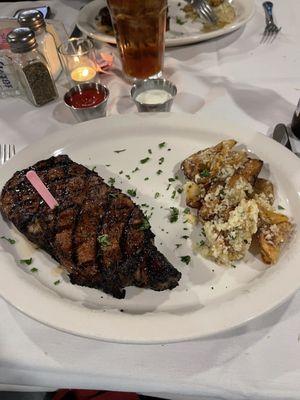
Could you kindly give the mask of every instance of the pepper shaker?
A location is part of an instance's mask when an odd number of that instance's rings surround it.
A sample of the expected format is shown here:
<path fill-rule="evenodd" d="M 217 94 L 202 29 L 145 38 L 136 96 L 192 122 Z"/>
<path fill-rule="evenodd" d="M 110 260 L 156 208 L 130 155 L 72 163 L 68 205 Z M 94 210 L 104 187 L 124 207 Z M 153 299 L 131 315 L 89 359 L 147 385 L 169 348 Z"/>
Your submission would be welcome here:
<path fill-rule="evenodd" d="M 57 98 L 58 94 L 46 61 L 42 54 L 38 50 L 38 46 L 35 37 L 34 32 L 28 28 L 16 28 L 8 34 L 7 38 L 11 51 L 13 54 L 13 62 L 20 82 L 29 100 L 36 106 L 41 106 Z"/>
<path fill-rule="evenodd" d="M 46 23 L 42 13 L 37 10 L 33 9 L 21 12 L 18 17 L 18 21 L 21 27 L 27 27 L 34 31 L 39 50 L 45 58 L 50 68 L 54 81 L 58 78 L 62 69 L 56 46 L 55 40 L 52 34 L 46 30 Z"/>

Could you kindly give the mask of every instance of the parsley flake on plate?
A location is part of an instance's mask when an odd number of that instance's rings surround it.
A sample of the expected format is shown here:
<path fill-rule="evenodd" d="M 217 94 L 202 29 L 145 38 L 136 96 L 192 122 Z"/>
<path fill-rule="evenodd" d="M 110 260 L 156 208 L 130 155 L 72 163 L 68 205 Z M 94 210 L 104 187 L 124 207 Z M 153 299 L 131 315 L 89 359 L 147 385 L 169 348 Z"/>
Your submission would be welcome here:
<path fill-rule="evenodd" d="M 285 210 L 285 208 L 283 206 L 279 205 L 278 204 L 278 208 L 277 206 L 278 210 Z"/>
<path fill-rule="evenodd" d="M 160 143 L 159 144 L 159 148 L 161 148 L 165 147 L 166 143 L 167 142 L 162 142 Z"/>
<path fill-rule="evenodd" d="M 172 224 L 173 223 L 178 221 L 179 212 L 178 208 L 174 207 L 171 207 L 170 210 L 169 220 Z"/>
<path fill-rule="evenodd" d="M 126 151 L 126 149 L 122 149 L 120 150 L 115 150 L 114 152 L 118 154 L 122 152 Z"/>
<path fill-rule="evenodd" d="M 159 165 L 160 165 L 164 162 L 165 158 L 164 157 L 160 157 L 162 158 L 159 158 Z"/>
<path fill-rule="evenodd" d="M 56 281 L 52 283 L 57 286 L 60 282 L 60 280 L 56 280 Z"/>
<path fill-rule="evenodd" d="M 158 175 L 162 174 L 163 171 L 159 169 L 156 173 Z"/>
<path fill-rule="evenodd" d="M 30 259 L 23 259 L 19 260 L 20 264 L 22 264 L 31 265 L 33 260 L 31 259 L 33 258 L 28 258 Z"/>
<path fill-rule="evenodd" d="M 158 193 L 157 191 L 154 196 L 155 199 L 157 199 L 160 195 L 159 191 Z"/>
<path fill-rule="evenodd" d="M 145 158 L 140 160 L 140 163 L 143 164 L 147 163 L 150 159 L 151 158 L 147 157 Z"/>
<path fill-rule="evenodd" d="M 13 239 L 3 236 L 1 236 L 1 239 L 5 240 L 11 244 L 12 245 L 16 243 L 17 242 Z"/>
<path fill-rule="evenodd" d="M 38 271 L 38 269 L 34 267 L 33 268 L 32 267 L 30 271 L 33 273 Z"/>
<path fill-rule="evenodd" d="M 129 189 L 126 191 L 128 192 L 126 193 L 132 197 L 136 197 L 136 189 Z"/>
<path fill-rule="evenodd" d="M 145 177 L 144 180 L 144 181 L 148 181 L 149 179 L 149 177 Z"/>
<path fill-rule="evenodd" d="M 184 256 L 182 256 L 181 259 L 181 261 L 187 265 L 190 263 L 191 259 L 192 258 L 188 255 Z"/>

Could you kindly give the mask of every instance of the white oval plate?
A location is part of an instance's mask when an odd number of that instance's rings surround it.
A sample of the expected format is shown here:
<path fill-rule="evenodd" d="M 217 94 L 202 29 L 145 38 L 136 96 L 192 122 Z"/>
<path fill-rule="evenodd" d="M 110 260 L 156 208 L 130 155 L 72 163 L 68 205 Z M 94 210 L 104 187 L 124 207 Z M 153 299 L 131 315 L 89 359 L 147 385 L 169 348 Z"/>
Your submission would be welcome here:
<path fill-rule="evenodd" d="M 285 212 L 294 218 L 295 224 L 299 224 L 300 163 L 297 157 L 273 140 L 247 129 L 230 126 L 225 122 L 212 121 L 190 115 L 162 113 L 157 115 L 145 114 L 136 114 L 99 119 L 75 126 L 47 137 L 23 150 L 1 168 L 0 189 L 14 172 L 52 155 L 66 153 L 75 161 L 91 167 L 96 166 L 98 173 L 106 179 L 115 176 L 116 186 L 124 189 L 137 188 L 137 204 L 147 203 L 154 208 L 151 224 L 157 246 L 182 273 L 182 278 L 178 287 L 171 291 L 157 292 L 135 288 L 128 288 L 126 298 L 120 301 L 99 291 L 70 284 L 66 275 L 46 253 L 35 248 L 19 233 L 0 219 L 0 234 L 16 239 L 15 246 L 1 240 L 4 251 L 0 252 L 1 277 L 0 282 L 0 294 L 15 307 L 31 317 L 55 328 L 75 334 L 115 342 L 149 343 L 170 342 L 192 339 L 218 333 L 246 322 L 276 307 L 294 293 L 300 285 L 300 237 L 297 231 L 288 247 L 284 249 L 277 266 L 269 267 L 249 253 L 245 261 L 236 263 L 236 268 L 224 268 L 193 253 L 192 242 L 199 240 L 198 229 L 184 222 L 184 195 L 177 194 L 172 200 L 173 192 L 183 179 L 181 174 L 167 191 L 168 179 L 177 174 L 180 163 L 185 157 L 198 150 L 213 145 L 225 138 L 235 138 L 257 156 L 265 161 L 264 174 L 269 175 L 276 188 L 278 203 L 285 208 Z M 181 209 L 179 221 L 171 224 L 168 220 L 169 210 L 172 206 Z M 180 256 L 190 255 L 192 259 L 189 265 L 182 264 Z M 17 261 L 33 257 L 33 262 L 29 267 Z M 146 157 L 152 158 L 149 162 L 141 165 L 140 160 Z M 158 144 L 166 141 L 166 146 L 160 149 Z M 130 174 L 131 180 L 125 179 L 124 174 Z M 136 166 L 140 168 L 139 172 L 132 173 Z M 154 200 L 155 192 L 161 193 L 158 198 Z M 113 150 L 127 149 L 119 154 Z M 32 267 L 37 268 L 37 272 L 30 272 Z M 190 236 L 188 240 L 183 239 L 184 234 Z M 164 162 L 159 164 L 160 157 L 164 157 Z M 155 173 L 160 169 L 164 172 L 159 175 Z M 60 280 L 59 285 L 53 285 L 56 280 Z M 176 243 L 183 244 L 176 250 Z M 119 170 L 125 171 L 119 176 Z"/>
<path fill-rule="evenodd" d="M 182 25 L 176 24 L 176 17 L 180 17 L 180 20 L 184 21 L 184 13 L 180 9 L 184 3 L 184 0 L 170 0 L 168 1 L 170 20 L 170 29 L 166 34 L 166 47 L 179 46 L 203 41 L 221 36 L 238 29 L 249 21 L 253 16 L 255 12 L 255 5 L 254 0 L 229 0 L 235 9 L 237 16 L 234 21 L 223 28 L 210 32 L 201 32 L 202 24 L 198 22 L 187 22 Z M 115 37 L 99 31 L 96 24 L 95 18 L 102 7 L 106 6 L 106 0 L 93 0 L 86 5 L 80 10 L 77 21 L 77 24 L 80 30 L 94 39 L 113 44 L 117 43 Z M 180 8 L 178 5 L 180 3 Z"/>

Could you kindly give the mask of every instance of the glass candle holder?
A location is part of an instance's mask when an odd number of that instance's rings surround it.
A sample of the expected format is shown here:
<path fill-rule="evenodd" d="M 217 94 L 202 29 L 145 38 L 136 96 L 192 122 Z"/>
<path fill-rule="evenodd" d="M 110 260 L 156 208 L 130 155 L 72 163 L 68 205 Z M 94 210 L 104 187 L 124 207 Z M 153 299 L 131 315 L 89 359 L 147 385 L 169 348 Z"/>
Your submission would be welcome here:
<path fill-rule="evenodd" d="M 97 82 L 97 71 L 95 57 L 94 46 L 90 39 L 76 38 L 72 38 L 65 41 L 60 45 L 59 49 L 59 53 L 64 70 L 68 80 L 71 86 L 75 84 L 93 82 Z"/>

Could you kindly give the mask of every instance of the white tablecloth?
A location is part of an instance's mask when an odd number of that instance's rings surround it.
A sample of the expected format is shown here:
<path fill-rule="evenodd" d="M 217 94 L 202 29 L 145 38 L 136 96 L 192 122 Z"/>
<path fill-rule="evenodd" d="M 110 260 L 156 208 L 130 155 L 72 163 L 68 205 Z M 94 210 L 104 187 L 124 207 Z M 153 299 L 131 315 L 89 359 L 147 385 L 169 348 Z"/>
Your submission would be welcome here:
<path fill-rule="evenodd" d="M 85 339 L 66 334 L 47 327 L 24 316 L 0 299 L 0 384 L 10 387 L 27 386 L 56 388 L 61 387 L 104 389 L 158 393 L 163 397 L 183 399 L 193 395 L 198 399 L 245 399 L 300 400 L 300 292 L 293 299 L 278 309 L 243 327 L 215 338 L 184 343 L 149 346 L 120 345 Z M 257 0 L 257 13 L 247 26 L 225 37 L 194 45 L 167 50 L 165 74 L 178 86 L 178 93 L 172 112 L 205 113 L 214 118 L 226 119 L 269 135 L 278 122 L 290 122 L 300 91 L 300 27 L 299 22 L 300 0 L 274 0 L 276 17 L 283 30 L 271 45 L 260 45 L 260 35 L 264 26 L 264 17 L 260 0 Z M 61 101 L 37 109 L 19 99 L 0 100 L 0 143 L 13 143 L 20 149 L 43 136 L 74 123 L 73 117 L 64 107 Z M 109 114 L 135 112 L 135 107 L 129 99 L 129 86 L 115 76 L 107 76 L 102 79 L 110 88 Z M 65 0 L 48 2 L 59 19 L 63 19 L 69 32 L 73 29 L 77 13 L 83 1 Z M 0 3 L 0 15 L 11 14 L 13 10 L 36 3 Z M 61 85 L 60 94 L 66 91 Z"/>

